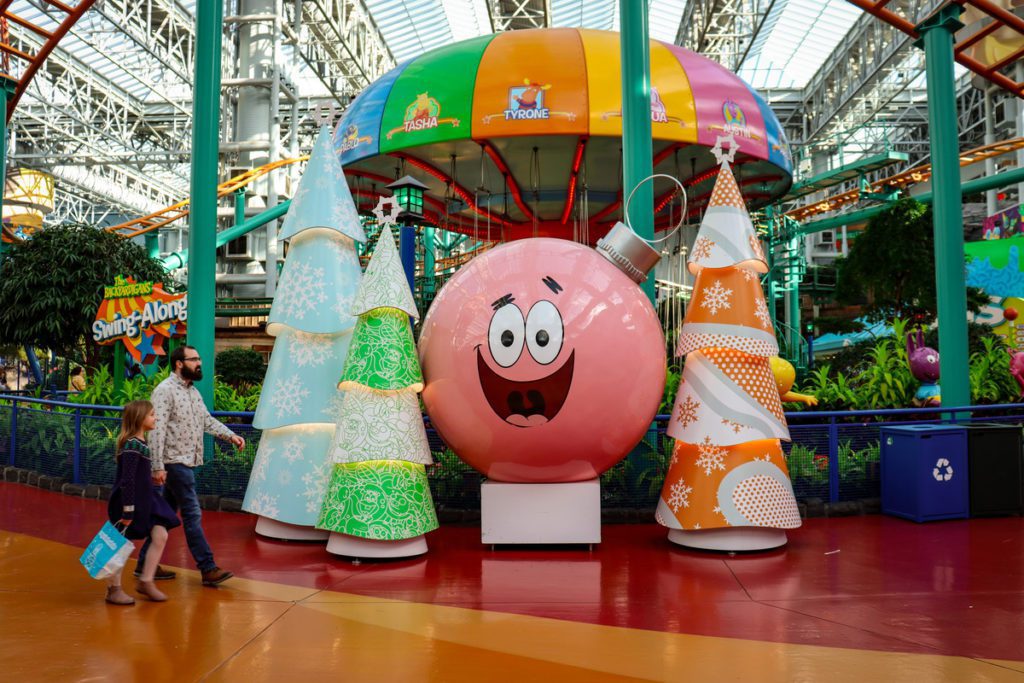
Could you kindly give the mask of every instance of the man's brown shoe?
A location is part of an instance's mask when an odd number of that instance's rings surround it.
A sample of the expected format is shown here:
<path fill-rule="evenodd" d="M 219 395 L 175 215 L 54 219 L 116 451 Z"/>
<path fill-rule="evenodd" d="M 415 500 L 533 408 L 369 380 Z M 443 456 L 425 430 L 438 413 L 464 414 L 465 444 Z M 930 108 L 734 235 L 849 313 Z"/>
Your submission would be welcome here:
<path fill-rule="evenodd" d="M 171 580 L 176 578 L 176 572 L 166 569 L 159 565 L 158 565 L 155 572 L 154 580 Z M 137 564 L 133 574 L 137 579 L 142 575 L 142 569 L 141 565 Z"/>
<path fill-rule="evenodd" d="M 216 586 L 228 579 L 232 578 L 233 574 L 231 572 L 215 567 L 214 569 L 201 572 L 202 578 L 202 584 L 208 586 Z"/>

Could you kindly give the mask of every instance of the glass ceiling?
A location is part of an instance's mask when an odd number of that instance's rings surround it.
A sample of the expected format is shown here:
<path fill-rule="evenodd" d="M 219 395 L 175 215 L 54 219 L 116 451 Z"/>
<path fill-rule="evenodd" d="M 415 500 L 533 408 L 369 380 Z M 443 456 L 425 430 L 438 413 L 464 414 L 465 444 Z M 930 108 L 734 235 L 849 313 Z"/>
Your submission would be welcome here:
<path fill-rule="evenodd" d="M 861 10 L 845 0 L 783 0 L 773 5 L 756 40 L 738 74 L 756 89 L 801 88 L 806 85 L 862 14 Z"/>
<path fill-rule="evenodd" d="M 739 74 L 757 89 L 800 88 L 807 84 L 862 12 L 845 0 L 775 0 Z M 450 42 L 492 33 L 486 0 L 367 0 L 367 5 L 398 63 Z M 619 0 L 551 0 L 552 26 L 579 27 L 619 31 Z M 675 42 L 681 17 L 687 4 L 699 0 L 650 0 L 649 19 L 651 38 L 671 43 Z"/>

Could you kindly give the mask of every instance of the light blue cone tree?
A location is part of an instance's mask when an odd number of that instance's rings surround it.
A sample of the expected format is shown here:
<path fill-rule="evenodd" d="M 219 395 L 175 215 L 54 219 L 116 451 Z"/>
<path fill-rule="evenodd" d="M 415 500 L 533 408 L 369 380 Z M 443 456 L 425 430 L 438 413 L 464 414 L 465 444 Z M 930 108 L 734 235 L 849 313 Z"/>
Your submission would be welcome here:
<path fill-rule="evenodd" d="M 281 239 L 289 241 L 289 249 L 266 330 L 276 339 L 253 424 L 263 431 L 242 509 L 260 516 L 255 531 L 264 536 L 294 540 L 325 540 L 328 534 L 314 528 L 331 471 L 329 452 L 343 394 L 337 387 L 337 378 L 343 369 L 356 320 L 350 311 L 362 276 L 354 242 L 366 239 L 327 127 L 321 129 L 283 227 Z"/>

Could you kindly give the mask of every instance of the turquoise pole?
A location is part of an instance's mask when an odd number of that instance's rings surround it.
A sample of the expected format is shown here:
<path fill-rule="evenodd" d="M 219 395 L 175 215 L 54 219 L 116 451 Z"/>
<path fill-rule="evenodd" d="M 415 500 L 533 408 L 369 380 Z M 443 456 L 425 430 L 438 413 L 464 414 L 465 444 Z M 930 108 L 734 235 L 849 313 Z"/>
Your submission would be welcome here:
<path fill-rule="evenodd" d="M 292 200 L 289 199 L 257 215 L 242 223 L 222 231 L 216 235 L 216 247 L 221 247 L 236 238 L 244 235 L 284 215 L 290 207 Z M 188 261 L 189 250 L 183 250 L 179 252 L 170 254 L 162 259 L 164 267 L 168 269 L 174 269 L 184 267 Z"/>
<path fill-rule="evenodd" d="M 935 242 L 935 268 L 937 307 L 939 326 L 940 377 L 943 405 L 968 406 L 971 401 L 968 355 L 963 227 L 953 49 L 954 33 L 964 25 L 958 20 L 963 7 L 952 3 L 947 5 L 916 27 L 922 37 L 914 44 L 925 49 L 930 141 L 932 161 L 933 207 Z"/>
<path fill-rule="evenodd" d="M 786 295 L 789 300 L 789 318 L 787 322 L 790 327 L 787 333 L 789 344 L 789 354 L 794 361 L 799 359 L 798 353 L 800 346 L 801 337 L 800 333 L 801 317 L 799 293 L 799 286 L 801 278 L 799 271 L 800 255 L 799 251 L 801 247 L 802 241 L 800 237 L 792 237 L 787 244 L 787 260 L 788 266 Z"/>
<path fill-rule="evenodd" d="M 424 281 L 425 285 L 424 298 L 433 298 L 435 286 L 435 228 L 428 226 L 424 228 L 423 238 L 424 252 Z"/>
<path fill-rule="evenodd" d="M 145 247 L 150 258 L 159 259 L 159 234 L 158 230 L 154 230 L 145 234 Z"/>
<path fill-rule="evenodd" d="M 213 408 L 215 288 L 218 160 L 220 108 L 221 52 L 223 13 L 223 0 L 205 0 L 196 4 L 195 70 L 193 104 L 193 124 L 188 273 L 189 315 L 187 336 L 189 345 L 195 347 L 203 361 L 204 378 L 196 384 L 208 408 Z"/>
<path fill-rule="evenodd" d="M 234 192 L 235 202 L 235 226 L 239 225 L 244 222 L 245 210 L 245 188 L 240 188 Z"/>
<path fill-rule="evenodd" d="M 7 104 L 16 91 L 17 81 L 9 76 L 0 75 L 0 87 L 3 93 L 3 108 L 0 112 L 0 211 L 2 211 L 3 199 L 3 191 L 5 187 L 7 155 L 7 141 L 8 137 L 7 122 Z M 8 247 L 0 240 L 0 265 L 3 261 L 4 254 Z"/>
<path fill-rule="evenodd" d="M 653 164 L 650 83 L 650 48 L 647 0 L 620 0 L 623 121 L 623 203 L 638 184 L 653 174 Z M 629 207 L 629 221 L 636 234 L 644 239 L 651 240 L 654 236 L 653 211 L 653 183 L 647 182 L 637 188 Z M 653 303 L 655 295 L 653 269 L 642 288 Z"/>

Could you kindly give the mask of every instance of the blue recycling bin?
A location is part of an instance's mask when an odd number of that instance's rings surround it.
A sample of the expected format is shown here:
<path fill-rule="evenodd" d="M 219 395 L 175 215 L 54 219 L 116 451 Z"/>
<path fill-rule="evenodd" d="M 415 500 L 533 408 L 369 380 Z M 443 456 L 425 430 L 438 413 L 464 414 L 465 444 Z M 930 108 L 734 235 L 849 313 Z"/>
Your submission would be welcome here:
<path fill-rule="evenodd" d="M 967 518 L 969 514 L 969 486 L 967 460 L 967 436 L 965 427 L 950 425 L 908 425 L 881 428 L 881 463 L 882 509 L 883 513 L 922 522 L 937 520 Z"/>

